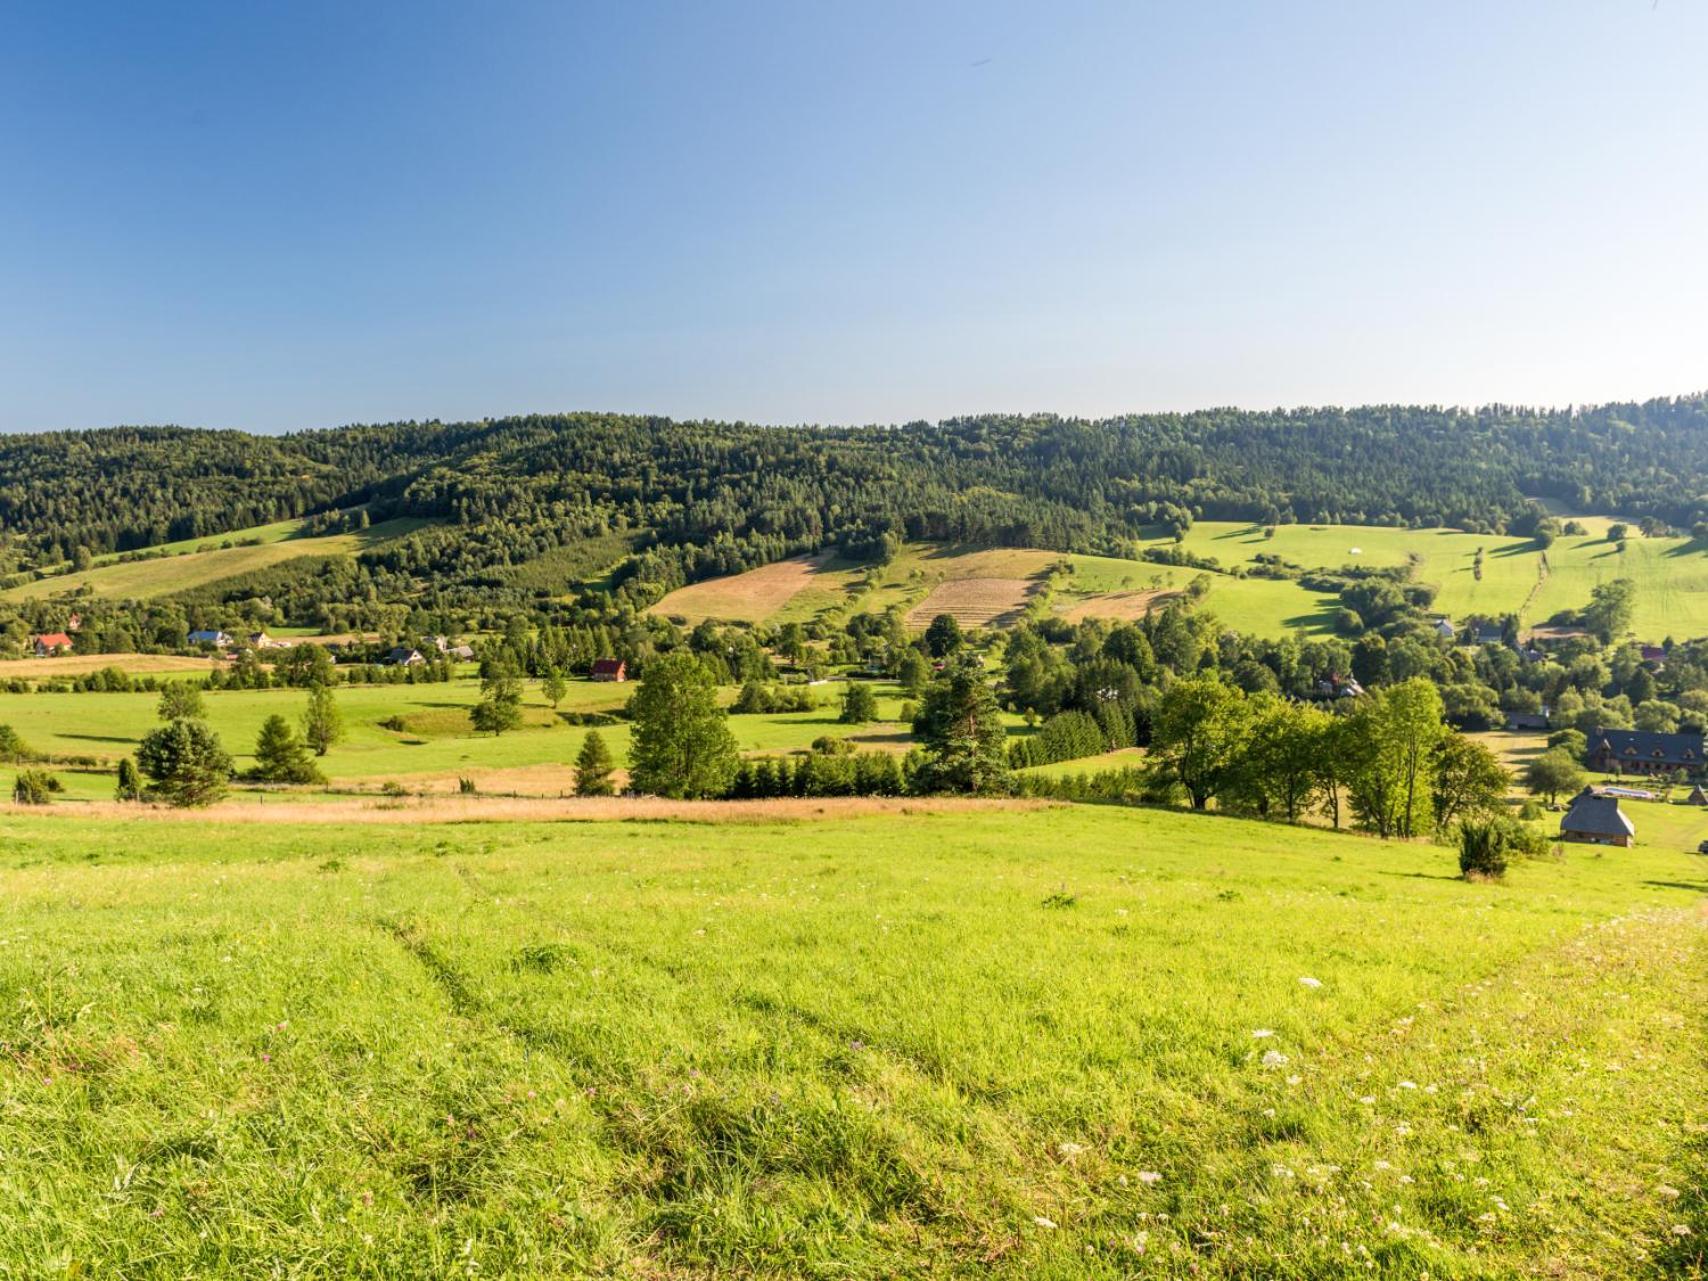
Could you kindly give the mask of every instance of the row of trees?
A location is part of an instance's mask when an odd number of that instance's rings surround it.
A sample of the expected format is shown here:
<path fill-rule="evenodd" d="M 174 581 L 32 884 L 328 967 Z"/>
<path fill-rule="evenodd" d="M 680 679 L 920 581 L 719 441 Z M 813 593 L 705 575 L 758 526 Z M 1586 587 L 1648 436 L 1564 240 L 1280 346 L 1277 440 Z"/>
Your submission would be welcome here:
<path fill-rule="evenodd" d="M 1442 700 L 1433 683 L 1418 678 L 1364 694 L 1344 716 L 1267 694 L 1248 695 L 1214 672 L 1173 682 L 1161 695 L 1152 733 L 1150 767 L 1180 789 L 1194 809 L 1205 809 L 1214 801 L 1224 808 L 1295 820 L 1318 805 L 1339 825 L 1344 802 L 1359 825 L 1384 837 L 1417 837 L 1445 828 L 1464 815 L 1497 807 L 1511 784 L 1507 772 L 1487 749 L 1444 725 Z"/>

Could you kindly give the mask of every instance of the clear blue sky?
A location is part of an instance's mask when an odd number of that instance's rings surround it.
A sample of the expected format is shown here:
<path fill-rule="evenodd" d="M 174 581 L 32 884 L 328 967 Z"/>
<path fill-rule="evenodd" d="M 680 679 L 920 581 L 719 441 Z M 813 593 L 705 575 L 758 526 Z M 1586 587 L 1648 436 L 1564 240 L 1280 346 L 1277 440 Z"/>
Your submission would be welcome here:
<path fill-rule="evenodd" d="M 166 422 L 261 429 L 588 408 L 783 422 L 895 421 L 991 410 L 1118 411 L 1379 401 L 1569 403 L 1708 388 L 1708 5 L 1696 0 L 1478 0 L 1474 3 L 811 3 L 220 3 L 12 5 L 0 27 L 0 429 Z"/>

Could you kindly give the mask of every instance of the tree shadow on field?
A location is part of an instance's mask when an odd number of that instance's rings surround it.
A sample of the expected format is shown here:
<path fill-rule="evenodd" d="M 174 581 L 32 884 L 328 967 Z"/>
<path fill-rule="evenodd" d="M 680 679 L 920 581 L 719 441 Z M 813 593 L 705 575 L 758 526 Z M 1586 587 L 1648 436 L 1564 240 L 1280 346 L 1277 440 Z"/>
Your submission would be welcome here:
<path fill-rule="evenodd" d="M 1646 887 L 1660 889 L 1674 889 L 1699 894 L 1708 895 L 1708 883 L 1702 882 L 1692 882 L 1653 880 L 1646 880 L 1641 883 Z"/>
<path fill-rule="evenodd" d="M 1425 879 L 1455 881 L 1462 879 L 1459 875 L 1444 873 L 1379 871 L 1375 874 L 1405 879 Z"/>
<path fill-rule="evenodd" d="M 68 733 L 61 733 L 59 737 L 72 740 L 105 743 L 129 744 L 141 741 L 134 737 L 107 735 Z"/>

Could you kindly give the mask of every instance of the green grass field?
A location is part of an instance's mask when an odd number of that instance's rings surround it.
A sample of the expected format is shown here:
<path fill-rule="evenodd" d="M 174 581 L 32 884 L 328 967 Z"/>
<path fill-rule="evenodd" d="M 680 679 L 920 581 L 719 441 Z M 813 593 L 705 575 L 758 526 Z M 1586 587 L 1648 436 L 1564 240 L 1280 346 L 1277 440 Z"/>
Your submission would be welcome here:
<path fill-rule="evenodd" d="M 95 595 L 127 600 L 148 600 L 250 573 L 302 557 L 348 556 L 417 530 L 428 522 L 411 517 L 382 521 L 361 531 L 308 538 L 298 536 L 305 522 L 294 520 L 236 530 L 218 537 L 163 544 L 165 556 L 122 562 L 111 556 L 101 557 L 92 568 L 81 573 L 59 574 L 0 593 L 5 600 L 25 600 L 57 595 L 87 586 Z"/>
<path fill-rule="evenodd" d="M 1447 850 L 1188 814 L 1085 807 L 782 823 L 244 824 L 5 817 L 0 844 L 0 1276 L 583 1277 L 1661 1277 L 1699 1274 L 1705 1217 L 1703 863 L 1658 843 L 1522 866 L 1502 886 L 1463 883 Z"/>
<path fill-rule="evenodd" d="M 406 786 L 454 785 L 459 776 L 474 777 L 485 790 L 554 796 L 569 788 L 570 769 L 588 731 L 569 724 L 548 706 L 535 681 L 525 687 L 523 728 L 498 736 L 474 733 L 467 715 L 479 698 L 479 680 L 469 677 L 441 684 L 339 686 L 335 692 L 348 736 L 318 763 L 334 786 L 375 785 L 392 779 Z M 110 771 L 157 723 L 158 695 L 141 693 L 0 694 L 0 723 L 13 725 L 34 750 L 57 757 L 96 756 L 108 766 L 95 772 L 58 770 L 70 799 L 108 799 L 114 786 Z M 906 727 L 898 723 L 903 701 L 893 684 L 875 685 L 882 722 L 861 726 L 839 724 L 840 681 L 814 688 L 820 707 L 810 712 L 731 716 L 730 726 L 743 752 L 778 752 L 804 750 L 818 737 L 850 738 L 867 747 L 905 748 Z M 307 699 L 302 690 L 278 689 L 259 691 L 217 691 L 204 694 L 208 722 L 243 769 L 253 764 L 252 749 L 262 721 L 275 712 L 298 720 Z M 612 712 L 625 704 L 634 686 L 571 681 L 561 712 Z M 599 729 L 621 764 L 629 746 L 627 722 Z M 0 766 L 0 785 L 9 796 L 15 770 Z M 719 695 L 727 705 L 737 690 L 728 687 Z M 400 730 L 381 723 L 400 719 Z"/>
<path fill-rule="evenodd" d="M 1260 527 L 1232 522 L 1198 522 L 1182 544 L 1189 553 L 1217 558 L 1225 569 L 1251 564 L 1253 556 L 1266 552 L 1310 568 L 1337 568 L 1346 564 L 1402 565 L 1413 552 L 1422 558 L 1418 580 L 1438 586 L 1437 610 L 1451 617 L 1518 612 L 1525 624 L 1540 623 L 1558 610 L 1587 605 L 1592 587 L 1618 577 L 1632 578 L 1639 587 L 1633 630 L 1638 639 L 1657 643 L 1669 634 L 1678 639 L 1708 635 L 1708 547 L 1685 538 L 1646 539 L 1633 533 L 1622 556 L 1606 538 L 1607 518 L 1584 517 L 1588 536 L 1560 537 L 1547 552 L 1547 572 L 1543 573 L 1542 554 L 1533 541 L 1442 530 L 1408 530 L 1374 527 L 1284 525 L 1268 540 Z M 1333 601 L 1287 581 L 1216 579 L 1205 605 L 1234 628 L 1274 635 L 1297 626 L 1320 632 L 1332 627 Z M 1181 586 L 1196 573 L 1190 570 L 1164 570 L 1166 585 Z M 1484 551 L 1483 578 L 1474 576 L 1477 549 Z"/>

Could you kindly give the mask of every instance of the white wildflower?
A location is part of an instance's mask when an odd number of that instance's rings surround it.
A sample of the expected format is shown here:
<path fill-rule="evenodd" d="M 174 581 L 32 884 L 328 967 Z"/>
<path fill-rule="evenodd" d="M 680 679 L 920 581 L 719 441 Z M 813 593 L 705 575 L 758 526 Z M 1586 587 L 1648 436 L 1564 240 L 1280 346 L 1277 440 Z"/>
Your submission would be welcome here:
<path fill-rule="evenodd" d="M 1273 1068 L 1278 1068 L 1286 1065 L 1289 1061 L 1286 1055 L 1276 1050 L 1270 1050 L 1264 1054 L 1261 1061 L 1263 1066 Z"/>
<path fill-rule="evenodd" d="M 1161 1172 L 1151 1171 L 1139 1171 L 1136 1176 L 1141 1183 L 1149 1185 L 1154 1184 L 1160 1181 L 1162 1177 Z"/>
<path fill-rule="evenodd" d="M 1037 1226 L 1049 1230 L 1056 1230 L 1057 1224 L 1046 1216 L 1039 1215 L 1033 1217 L 1033 1221 Z"/>
<path fill-rule="evenodd" d="M 1323 985 L 1321 981 L 1313 977 L 1308 976 L 1304 976 L 1299 979 L 1299 983 L 1303 986 L 1310 989 L 1320 989 Z"/>
<path fill-rule="evenodd" d="M 1260 1028 L 1252 1031 L 1251 1035 L 1255 1039 L 1265 1039 L 1275 1037 L 1275 1031 L 1265 1028 Z"/>

